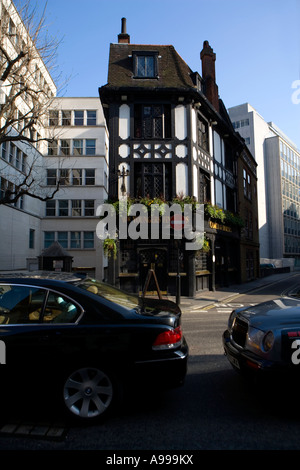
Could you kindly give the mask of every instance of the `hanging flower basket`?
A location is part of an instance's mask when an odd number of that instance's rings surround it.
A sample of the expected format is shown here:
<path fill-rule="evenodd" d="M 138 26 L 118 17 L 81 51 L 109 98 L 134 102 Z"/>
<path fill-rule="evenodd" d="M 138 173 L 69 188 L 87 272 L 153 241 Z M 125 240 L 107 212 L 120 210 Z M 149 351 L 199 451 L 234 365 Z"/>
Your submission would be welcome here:
<path fill-rule="evenodd" d="M 116 259 L 117 255 L 117 244 L 115 239 L 107 238 L 106 238 L 103 243 L 103 250 L 105 255 L 109 258 L 113 256 L 114 259 Z"/>

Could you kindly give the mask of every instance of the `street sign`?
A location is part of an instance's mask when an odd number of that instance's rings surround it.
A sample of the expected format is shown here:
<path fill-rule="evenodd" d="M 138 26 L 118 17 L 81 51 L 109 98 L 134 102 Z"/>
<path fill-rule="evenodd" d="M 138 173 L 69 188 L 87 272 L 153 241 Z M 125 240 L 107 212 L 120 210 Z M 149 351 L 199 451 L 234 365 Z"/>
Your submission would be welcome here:
<path fill-rule="evenodd" d="M 177 230 L 182 230 L 184 227 L 184 216 L 182 215 L 175 214 L 175 215 L 171 217 L 170 224 L 172 229 Z"/>

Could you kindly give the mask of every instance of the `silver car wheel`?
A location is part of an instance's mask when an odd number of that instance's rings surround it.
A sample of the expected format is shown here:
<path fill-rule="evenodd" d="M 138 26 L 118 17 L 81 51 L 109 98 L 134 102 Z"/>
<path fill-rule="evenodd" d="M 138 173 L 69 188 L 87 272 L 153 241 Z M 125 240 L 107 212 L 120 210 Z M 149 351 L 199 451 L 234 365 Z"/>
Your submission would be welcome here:
<path fill-rule="evenodd" d="M 69 411 L 78 417 L 85 419 L 98 417 L 108 410 L 112 402 L 114 392 L 111 380 L 105 372 L 96 368 L 82 368 L 72 373 L 68 378 L 65 383 L 63 391 L 64 401 L 66 406 Z"/>

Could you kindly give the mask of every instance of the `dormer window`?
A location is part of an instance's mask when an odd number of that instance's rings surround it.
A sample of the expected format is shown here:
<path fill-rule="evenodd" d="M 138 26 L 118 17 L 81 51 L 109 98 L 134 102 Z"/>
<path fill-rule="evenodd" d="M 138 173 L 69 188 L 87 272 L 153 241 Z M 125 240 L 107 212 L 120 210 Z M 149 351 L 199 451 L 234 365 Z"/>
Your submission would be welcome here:
<path fill-rule="evenodd" d="M 135 78 L 157 78 L 158 73 L 157 60 L 158 54 L 154 52 L 144 53 L 146 52 L 133 52 L 134 66 L 134 74 Z"/>

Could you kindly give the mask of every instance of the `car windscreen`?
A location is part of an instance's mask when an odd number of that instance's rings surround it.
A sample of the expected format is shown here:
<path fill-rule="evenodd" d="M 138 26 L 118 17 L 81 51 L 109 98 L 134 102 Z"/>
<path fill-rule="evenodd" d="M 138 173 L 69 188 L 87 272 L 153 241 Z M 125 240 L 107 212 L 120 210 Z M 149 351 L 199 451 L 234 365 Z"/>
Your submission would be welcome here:
<path fill-rule="evenodd" d="M 76 284 L 78 287 L 88 291 L 99 296 L 117 304 L 130 310 L 137 308 L 139 305 L 139 299 L 133 295 L 131 295 L 116 288 L 108 284 L 92 279 L 87 278 Z"/>

